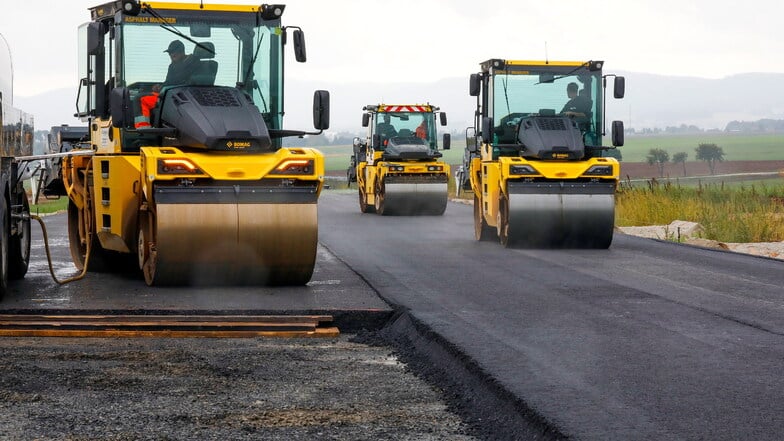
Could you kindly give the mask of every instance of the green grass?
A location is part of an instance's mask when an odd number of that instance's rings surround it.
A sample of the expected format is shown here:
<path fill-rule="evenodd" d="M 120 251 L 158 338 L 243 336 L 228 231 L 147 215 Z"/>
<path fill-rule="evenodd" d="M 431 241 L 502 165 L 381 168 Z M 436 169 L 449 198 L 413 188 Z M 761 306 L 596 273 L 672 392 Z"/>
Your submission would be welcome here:
<path fill-rule="evenodd" d="M 670 182 L 658 183 L 652 180 L 647 187 L 622 185 L 616 197 L 616 225 L 625 226 L 667 225 L 676 220 L 698 222 L 704 229 L 704 238 L 718 241 L 742 243 L 753 242 L 774 242 L 784 240 L 784 184 L 770 185 L 757 183 L 736 185 L 710 184 L 693 187 L 681 186 Z"/>
<path fill-rule="evenodd" d="M 650 136 L 626 136 L 624 146 L 620 148 L 624 162 L 645 162 L 649 151 L 654 148 L 659 148 L 667 151 L 671 158 L 674 153 L 684 152 L 688 154 L 688 161 L 696 161 L 696 155 L 695 150 L 700 143 L 713 143 L 724 149 L 724 161 L 784 160 L 784 134 L 762 134 L 758 135 L 746 134 L 701 134 L 697 135 L 666 136 L 662 135 Z"/>
<path fill-rule="evenodd" d="M 68 197 L 61 197 L 58 199 L 54 199 L 48 200 L 41 197 L 38 202 L 38 204 L 31 204 L 30 209 L 31 214 L 48 214 L 66 210 L 68 205 Z"/>
<path fill-rule="evenodd" d="M 620 148 L 624 162 L 646 162 L 646 158 L 650 149 L 659 148 L 666 150 L 671 156 L 682 151 L 688 154 L 688 161 L 696 161 L 696 155 L 695 150 L 700 143 L 714 143 L 724 150 L 724 161 L 755 160 L 784 160 L 784 134 L 711 134 L 669 136 L 661 135 L 642 136 L 638 135 L 626 137 L 624 146 Z M 352 150 L 350 145 L 332 146 L 316 147 L 325 154 L 325 166 L 327 171 L 344 171 L 348 166 Z M 461 164 L 466 141 L 456 138 L 452 139 L 452 148 L 447 151 L 441 151 L 444 155 L 444 161 L 451 164 Z M 610 142 L 606 138 L 605 143 Z"/>

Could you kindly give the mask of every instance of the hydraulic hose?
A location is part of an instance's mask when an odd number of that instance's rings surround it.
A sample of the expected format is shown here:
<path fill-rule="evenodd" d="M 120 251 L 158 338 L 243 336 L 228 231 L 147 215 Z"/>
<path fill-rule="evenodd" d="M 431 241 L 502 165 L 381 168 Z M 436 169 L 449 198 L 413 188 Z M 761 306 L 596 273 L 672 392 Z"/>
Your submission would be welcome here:
<path fill-rule="evenodd" d="M 30 218 L 38 221 L 41 227 L 43 236 L 45 249 L 50 273 L 53 279 L 57 284 L 62 285 L 82 279 L 86 275 L 89 262 L 92 241 L 90 236 L 88 236 L 85 259 L 83 268 L 80 274 L 63 280 L 58 279 L 54 271 L 48 241 L 48 237 L 46 228 L 42 218 L 37 215 L 30 214 Z"/>

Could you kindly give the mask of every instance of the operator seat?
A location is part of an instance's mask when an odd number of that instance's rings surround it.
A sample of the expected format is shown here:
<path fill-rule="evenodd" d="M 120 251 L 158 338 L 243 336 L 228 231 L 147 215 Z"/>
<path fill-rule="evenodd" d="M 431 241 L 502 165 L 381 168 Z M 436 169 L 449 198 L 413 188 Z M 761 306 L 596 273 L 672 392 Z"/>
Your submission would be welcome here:
<path fill-rule="evenodd" d="M 215 52 L 214 44 L 210 42 L 200 42 L 194 49 L 192 56 L 199 60 L 190 77 L 189 85 L 214 85 L 218 67 L 218 63 L 214 60 Z"/>

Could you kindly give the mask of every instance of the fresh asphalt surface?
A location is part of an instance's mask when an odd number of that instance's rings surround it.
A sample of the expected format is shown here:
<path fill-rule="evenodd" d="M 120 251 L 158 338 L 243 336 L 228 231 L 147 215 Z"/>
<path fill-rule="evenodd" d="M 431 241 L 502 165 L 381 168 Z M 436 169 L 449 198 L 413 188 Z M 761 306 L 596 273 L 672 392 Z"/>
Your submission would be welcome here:
<path fill-rule="evenodd" d="M 319 202 L 319 256 L 312 284 L 307 288 L 261 289 L 239 288 L 149 288 L 133 275 L 90 274 L 86 280 L 59 287 L 49 278 L 41 250 L 38 225 L 33 225 L 34 249 L 30 273 L 22 282 L 14 282 L 2 306 L 5 311 L 42 309 L 96 310 L 122 308 L 145 311 L 175 309 L 187 304 L 194 311 L 236 310 L 273 311 L 294 302 L 301 311 L 316 311 L 348 309 L 388 312 L 389 308 L 374 293 L 436 332 L 477 365 L 487 377 L 521 401 L 560 434 L 573 439 L 603 440 L 726 439 L 780 440 L 784 429 L 784 381 L 780 371 L 784 356 L 784 263 L 774 260 L 655 241 L 617 234 L 610 250 L 511 250 L 494 243 L 473 240 L 472 206 L 450 202 L 444 216 L 388 217 L 359 213 L 356 192 L 325 191 Z M 62 214 L 46 220 L 53 241 L 57 244 L 57 272 L 72 275 Z"/>
<path fill-rule="evenodd" d="M 508 250 L 493 242 L 476 242 L 473 238 L 472 206 L 450 202 L 444 217 L 383 217 L 359 212 L 356 193 L 325 193 L 320 200 L 320 242 L 360 274 L 388 302 L 406 310 L 475 361 L 484 372 L 569 438 L 596 440 L 740 440 L 779 440 L 784 432 L 784 377 L 781 370 L 784 359 L 784 263 L 775 260 L 655 241 L 617 234 L 610 250 Z"/>

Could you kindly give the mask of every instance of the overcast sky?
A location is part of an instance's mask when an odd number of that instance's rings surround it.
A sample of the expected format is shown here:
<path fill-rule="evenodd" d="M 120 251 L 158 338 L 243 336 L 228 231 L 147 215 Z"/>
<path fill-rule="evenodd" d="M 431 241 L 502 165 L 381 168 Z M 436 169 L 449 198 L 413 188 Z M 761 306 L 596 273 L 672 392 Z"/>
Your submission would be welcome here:
<path fill-rule="evenodd" d="M 449 77 L 462 77 L 478 70 L 478 62 L 491 58 L 573 60 L 604 59 L 607 73 L 614 70 L 715 78 L 743 72 L 784 72 L 784 56 L 780 55 L 784 44 L 784 3 L 780 0 L 753 0 L 744 2 L 723 0 L 658 0 L 654 1 L 604 0 L 562 1 L 486 0 L 471 2 L 464 0 L 292 0 L 285 4 L 284 24 L 301 26 L 305 32 L 309 61 L 303 65 L 295 63 L 290 55 L 287 71 L 292 78 L 329 82 L 377 81 L 427 82 Z M 24 0 L 6 4 L 0 18 L 0 30 L 12 48 L 15 71 L 15 95 L 29 96 L 53 89 L 77 87 L 76 27 L 90 18 L 87 8 L 102 3 L 94 0 Z M 257 4 L 246 0 L 217 1 L 212 3 Z M 161 56 L 158 50 L 150 55 Z"/>

